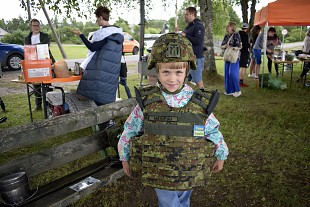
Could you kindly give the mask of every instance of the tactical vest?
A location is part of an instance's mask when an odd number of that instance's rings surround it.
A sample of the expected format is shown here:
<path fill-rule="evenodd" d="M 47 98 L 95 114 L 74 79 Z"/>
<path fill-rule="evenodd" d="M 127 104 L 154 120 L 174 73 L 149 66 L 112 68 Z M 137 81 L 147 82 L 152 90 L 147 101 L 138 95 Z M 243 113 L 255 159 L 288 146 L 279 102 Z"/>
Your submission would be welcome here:
<path fill-rule="evenodd" d="M 144 118 L 144 134 L 140 137 L 136 137 L 131 141 L 130 164 L 132 176 L 141 178 L 142 183 L 148 186 L 169 190 L 188 190 L 200 186 L 206 186 L 214 156 L 214 144 L 203 137 L 193 137 L 193 129 L 194 125 L 204 126 L 209 113 L 206 113 L 208 106 L 207 104 L 203 105 L 203 101 L 201 97 L 201 92 L 195 92 L 189 102 L 183 108 L 172 108 L 167 104 L 158 87 L 151 87 L 137 92 L 136 93 L 137 101 L 143 110 Z"/>

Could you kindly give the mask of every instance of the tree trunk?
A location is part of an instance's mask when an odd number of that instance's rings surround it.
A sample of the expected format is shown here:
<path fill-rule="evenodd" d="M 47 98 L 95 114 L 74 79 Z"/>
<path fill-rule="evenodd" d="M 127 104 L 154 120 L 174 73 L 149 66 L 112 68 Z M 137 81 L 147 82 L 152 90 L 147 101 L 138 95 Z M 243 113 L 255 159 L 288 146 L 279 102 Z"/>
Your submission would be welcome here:
<path fill-rule="evenodd" d="M 204 71 L 217 74 L 217 72 L 214 55 L 213 33 L 212 28 L 212 12 L 213 14 L 212 7 L 212 0 L 199 0 L 200 11 L 201 15 L 201 19 L 205 26 L 205 35 L 204 42 L 207 49 L 205 52 L 204 69 Z"/>
<path fill-rule="evenodd" d="M 242 19 L 243 23 L 248 23 L 248 0 L 240 0 L 241 7 L 242 13 Z"/>
<path fill-rule="evenodd" d="M 252 0 L 251 9 L 251 13 L 250 17 L 249 28 L 253 28 L 254 24 L 254 20 L 256 11 L 255 7 L 256 5 L 256 0 Z"/>

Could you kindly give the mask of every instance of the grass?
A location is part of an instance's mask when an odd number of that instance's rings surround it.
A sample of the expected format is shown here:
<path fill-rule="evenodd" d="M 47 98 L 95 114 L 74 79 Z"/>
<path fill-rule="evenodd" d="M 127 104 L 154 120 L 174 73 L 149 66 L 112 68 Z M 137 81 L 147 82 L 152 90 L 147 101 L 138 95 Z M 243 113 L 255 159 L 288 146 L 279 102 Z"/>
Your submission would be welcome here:
<path fill-rule="evenodd" d="M 63 48 L 67 56 L 66 60 L 67 59 L 78 59 L 85 58 L 87 54 L 88 49 L 87 49 L 85 45 L 63 45 Z M 50 47 L 51 52 L 55 60 L 59 60 L 64 59 L 62 56 L 62 55 L 58 46 L 53 44 Z"/>
<path fill-rule="evenodd" d="M 218 89 L 221 93 L 220 101 L 214 112 L 221 124 L 220 129 L 229 147 L 230 154 L 222 172 L 218 174 L 214 174 L 207 188 L 195 189 L 190 200 L 193 207 L 214 206 L 232 207 L 237 206 L 290 206 L 297 207 L 309 205 L 310 192 L 309 177 L 310 149 L 309 145 L 310 103 L 310 89 L 294 81 L 301 71 L 300 63 L 294 66 L 293 82 L 290 87 L 290 72 L 285 72 L 282 79 L 289 87 L 284 90 L 274 90 L 267 88 L 257 88 L 254 80 L 246 77 L 245 82 L 250 86 L 242 89 L 242 95 L 238 98 L 222 95 L 224 91 L 222 77 L 211 78 L 203 77 L 208 89 Z M 138 206 L 157 206 L 156 196 L 153 190 L 143 186 L 135 180 L 124 177 L 118 181 L 98 191 L 71 206 Z M 28 123 L 29 117 L 26 95 L 10 95 L 1 97 L 9 107 L 5 115 L 9 119 L 4 123 L 0 124 L 0 129 Z M 140 75 L 131 73 L 128 77 L 128 84 L 133 95 L 133 86 L 138 86 Z M 41 184 L 54 177 L 50 171 L 42 177 L 34 180 L 34 184 Z M 223 61 L 216 60 L 219 75 L 223 75 Z M 35 121 L 43 118 L 42 113 L 35 113 Z M 125 92 L 121 86 L 121 97 L 126 98 Z M 5 114 L 0 111 L 0 117 Z M 63 169 L 67 171 L 70 167 Z M 129 67 L 136 67 L 134 64 Z M 0 159 L 4 159 L 2 155 Z"/>

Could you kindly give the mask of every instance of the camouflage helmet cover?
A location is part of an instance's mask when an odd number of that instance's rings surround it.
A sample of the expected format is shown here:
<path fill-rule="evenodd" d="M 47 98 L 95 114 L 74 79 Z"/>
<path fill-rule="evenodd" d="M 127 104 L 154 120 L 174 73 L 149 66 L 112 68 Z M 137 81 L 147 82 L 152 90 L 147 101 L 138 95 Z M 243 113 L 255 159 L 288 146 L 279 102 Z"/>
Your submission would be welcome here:
<path fill-rule="evenodd" d="M 156 66 L 156 63 L 177 62 L 189 62 L 190 66 L 190 68 L 195 70 L 196 68 L 196 57 L 194 54 L 191 42 L 185 37 L 180 34 L 176 33 L 168 33 L 159 37 L 154 43 L 152 49 L 151 54 L 148 60 L 148 69 L 150 70 Z"/>

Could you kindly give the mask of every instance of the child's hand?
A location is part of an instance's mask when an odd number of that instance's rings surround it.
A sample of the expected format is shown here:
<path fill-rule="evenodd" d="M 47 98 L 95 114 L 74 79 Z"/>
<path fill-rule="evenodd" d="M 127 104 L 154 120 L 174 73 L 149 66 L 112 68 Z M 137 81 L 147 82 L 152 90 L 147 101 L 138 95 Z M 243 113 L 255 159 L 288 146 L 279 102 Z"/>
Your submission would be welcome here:
<path fill-rule="evenodd" d="M 128 161 L 122 161 L 122 164 L 124 172 L 127 176 L 131 177 L 131 175 L 129 163 Z"/>
<path fill-rule="evenodd" d="M 214 173 L 218 173 L 219 172 L 223 169 L 224 161 L 225 160 L 216 160 L 212 168 L 212 172 Z"/>

